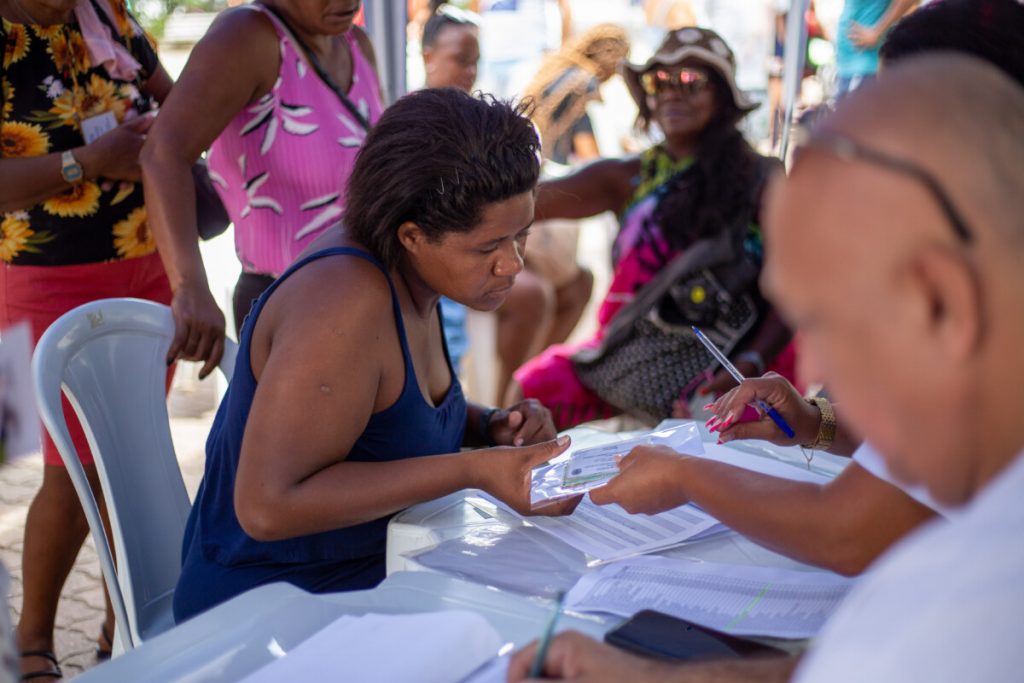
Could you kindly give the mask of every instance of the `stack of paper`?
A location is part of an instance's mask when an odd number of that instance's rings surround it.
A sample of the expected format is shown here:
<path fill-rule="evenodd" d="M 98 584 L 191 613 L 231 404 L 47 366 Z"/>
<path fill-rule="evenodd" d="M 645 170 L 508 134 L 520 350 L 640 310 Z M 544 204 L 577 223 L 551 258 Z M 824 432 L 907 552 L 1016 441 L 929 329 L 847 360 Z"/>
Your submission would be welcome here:
<path fill-rule="evenodd" d="M 503 642 L 492 626 L 480 615 L 466 611 L 439 612 L 401 615 L 369 614 L 361 617 L 345 616 L 338 619 L 273 662 L 245 679 L 245 683 L 275 683 L 279 681 L 318 680 L 439 683 L 458 681 L 478 670 L 498 654 Z M 280 650 L 275 642 L 271 650 Z"/>
<path fill-rule="evenodd" d="M 692 505 L 687 505 L 655 515 L 631 515 L 617 505 L 597 506 L 586 497 L 570 516 L 558 517 L 533 516 L 524 519 L 529 523 L 593 557 L 603 561 L 609 561 L 668 548 L 687 541 L 697 540 L 726 528 L 714 518 Z M 515 514 L 513 510 L 496 499 L 485 495 L 488 500 Z"/>
<path fill-rule="evenodd" d="M 727 565 L 652 557 L 641 557 L 616 563 L 585 574 L 567 596 L 567 607 L 577 610 L 630 616 L 643 609 L 654 609 L 712 629 L 736 635 L 788 638 L 806 638 L 815 635 L 845 596 L 854 581 L 828 572 L 806 572 L 745 565 Z"/>

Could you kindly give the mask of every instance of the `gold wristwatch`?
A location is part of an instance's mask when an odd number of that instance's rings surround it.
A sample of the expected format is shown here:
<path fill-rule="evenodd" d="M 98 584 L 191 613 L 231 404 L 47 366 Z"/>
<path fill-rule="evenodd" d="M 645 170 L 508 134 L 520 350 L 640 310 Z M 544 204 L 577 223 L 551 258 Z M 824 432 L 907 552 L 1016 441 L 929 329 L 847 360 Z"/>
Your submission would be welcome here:
<path fill-rule="evenodd" d="M 828 399 L 820 397 L 806 399 L 808 403 L 815 406 L 819 409 L 821 418 L 817 435 L 813 443 L 809 444 L 804 444 L 803 447 L 818 450 L 827 450 L 832 444 L 834 440 L 836 432 L 836 420 L 834 411 L 832 405 Z"/>
<path fill-rule="evenodd" d="M 76 160 L 71 150 L 65 150 L 61 156 L 61 173 L 64 180 L 71 185 L 75 185 L 81 182 L 84 178 L 83 166 Z"/>

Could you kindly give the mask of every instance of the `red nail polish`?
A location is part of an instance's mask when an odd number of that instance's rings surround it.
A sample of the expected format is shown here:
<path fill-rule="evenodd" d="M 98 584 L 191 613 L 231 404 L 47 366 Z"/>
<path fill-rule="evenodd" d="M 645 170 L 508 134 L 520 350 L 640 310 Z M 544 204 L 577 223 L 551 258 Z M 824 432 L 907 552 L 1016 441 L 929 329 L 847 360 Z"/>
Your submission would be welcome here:
<path fill-rule="evenodd" d="M 734 419 L 734 416 L 730 415 L 720 426 L 721 429 L 724 429 L 731 425 Z"/>
<path fill-rule="evenodd" d="M 712 403 L 705 404 L 703 407 L 704 410 L 708 410 L 712 409 L 715 405 L 716 404 L 712 402 Z"/>

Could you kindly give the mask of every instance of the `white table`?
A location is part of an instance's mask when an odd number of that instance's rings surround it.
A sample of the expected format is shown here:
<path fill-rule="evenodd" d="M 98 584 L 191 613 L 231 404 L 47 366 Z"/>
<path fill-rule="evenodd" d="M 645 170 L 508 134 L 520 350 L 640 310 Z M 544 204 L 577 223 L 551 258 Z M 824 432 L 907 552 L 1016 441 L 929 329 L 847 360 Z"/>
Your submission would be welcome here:
<path fill-rule="evenodd" d="M 117 681 L 186 681 L 193 683 L 238 681 L 289 651 L 340 616 L 374 613 L 397 614 L 459 609 L 473 610 L 486 618 L 504 640 L 519 647 L 539 636 L 551 610 L 551 602 L 537 593 L 498 590 L 485 576 L 472 582 L 428 571 L 404 571 L 424 568 L 404 555 L 449 539 L 464 538 L 481 527 L 522 526 L 521 519 L 479 502 L 470 490 L 416 506 L 396 516 L 389 527 L 388 578 L 374 590 L 316 596 L 284 583 L 259 587 L 218 606 L 161 635 L 129 653 L 79 676 L 83 683 Z M 666 551 L 661 554 L 725 562 L 788 566 L 802 566 L 731 533 Z M 564 570 L 574 575 L 586 570 L 586 558 L 560 541 L 537 531 L 530 540 L 558 558 Z M 576 629 L 599 639 L 621 619 L 570 613 L 560 620 L 558 631 Z M 804 463 L 800 452 L 751 442 L 744 450 L 798 465 Z M 814 469 L 832 475 L 840 471 L 846 460 L 817 455 Z M 594 443 L 620 436 L 577 433 L 579 440 Z"/>
<path fill-rule="evenodd" d="M 256 588 L 202 614 L 142 645 L 137 649 L 89 671 L 76 679 L 84 683 L 122 681 L 186 681 L 190 683 L 238 681 L 289 651 L 340 616 L 373 613 L 395 614 L 464 609 L 482 614 L 505 641 L 519 647 L 540 636 L 551 610 L 550 601 L 502 592 L 437 574 L 424 572 L 400 572 L 390 576 L 374 590 L 318 595 L 309 594 L 289 584 L 279 583 Z M 558 631 L 576 629 L 600 639 L 619 619 L 567 614 L 559 623 Z"/>
<path fill-rule="evenodd" d="M 394 517 L 389 524 L 387 550 L 387 572 L 414 571 L 432 571 L 411 556 L 447 541 L 470 538 L 483 532 L 504 529 L 530 535 L 530 542 L 539 549 L 538 564 L 569 573 L 582 574 L 593 560 L 560 541 L 536 529 L 531 529 L 519 518 L 480 499 L 480 491 L 468 490 L 458 492 L 437 500 L 413 506 Z M 813 570 L 817 568 L 797 562 L 760 546 L 740 534 L 730 531 L 723 534 L 656 553 L 665 556 L 735 564 L 747 564 Z M 498 574 L 501 563 L 500 543 L 489 548 L 481 546 L 480 557 L 488 576 L 476 575 L 465 578 L 533 595 L 550 595 L 563 586 L 549 586 L 547 590 L 529 585 L 529 578 L 510 577 L 518 586 L 507 585 Z M 768 458 L 806 472 L 808 468 L 804 455 L 797 447 L 778 447 L 763 441 L 729 443 L 730 448 L 749 458 Z M 836 476 L 849 463 L 850 459 L 816 451 L 809 469 L 816 474 L 829 478 Z M 574 437 L 574 445 L 590 446 L 626 438 L 631 434 L 600 433 L 590 429 L 578 429 L 567 432 Z M 701 427 L 703 440 L 709 444 L 717 439 Z"/>

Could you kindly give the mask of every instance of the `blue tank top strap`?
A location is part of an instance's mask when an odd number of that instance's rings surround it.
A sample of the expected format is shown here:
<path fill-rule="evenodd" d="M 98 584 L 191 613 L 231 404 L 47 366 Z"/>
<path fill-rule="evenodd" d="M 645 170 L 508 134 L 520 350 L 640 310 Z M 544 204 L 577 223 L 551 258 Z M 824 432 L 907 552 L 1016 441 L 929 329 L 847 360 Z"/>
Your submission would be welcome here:
<path fill-rule="evenodd" d="M 295 272 L 311 262 L 325 257 L 340 255 L 354 256 L 366 260 L 380 270 L 386 279 L 391 293 L 393 310 L 400 342 L 406 367 L 406 375 L 415 376 L 411 354 L 408 344 L 397 291 L 386 267 L 374 256 L 365 250 L 354 247 L 330 247 L 312 253 L 296 261 L 278 278 L 273 282 L 257 301 L 246 321 L 249 327 L 250 336 L 256 321 L 266 302 L 278 286 Z M 243 338 L 240 342 L 240 347 L 248 346 L 248 339 L 243 329 Z M 241 348 L 239 349 L 247 354 L 247 349 Z"/>

